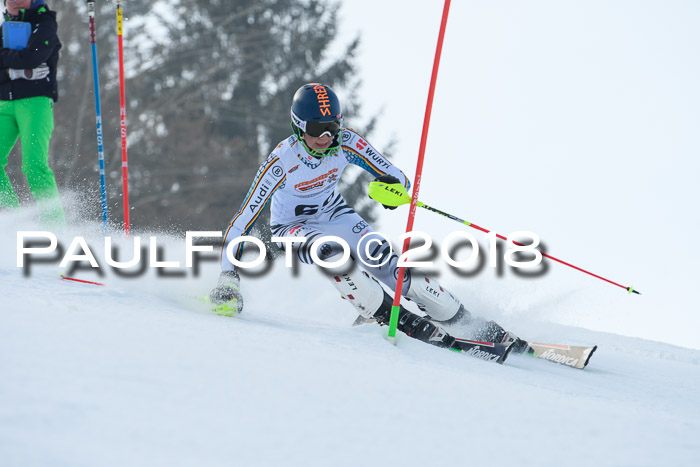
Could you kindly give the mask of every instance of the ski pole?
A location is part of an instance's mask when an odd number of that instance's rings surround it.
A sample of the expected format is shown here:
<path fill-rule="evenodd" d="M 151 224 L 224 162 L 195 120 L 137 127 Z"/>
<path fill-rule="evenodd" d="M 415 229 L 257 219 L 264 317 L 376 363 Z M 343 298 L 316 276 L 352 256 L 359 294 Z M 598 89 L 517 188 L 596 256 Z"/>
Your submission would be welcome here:
<path fill-rule="evenodd" d="M 104 235 L 108 235 L 108 213 L 106 187 L 105 172 L 105 163 L 101 111 L 99 88 L 98 60 L 97 55 L 95 24 L 95 5 L 94 0 L 87 0 L 92 56 L 93 77 L 96 115 L 96 126 L 98 153 L 100 184 L 101 199 L 103 226 Z"/>
<path fill-rule="evenodd" d="M 121 136 L 122 158 L 123 203 L 124 215 L 124 227 L 127 238 L 130 233 L 130 219 L 128 189 L 128 169 L 127 146 L 126 112 L 125 95 L 124 65 L 123 52 L 123 23 L 122 0 L 116 0 L 116 7 L 117 28 L 118 44 L 119 79 L 120 99 L 120 122 Z"/>
<path fill-rule="evenodd" d="M 407 222 L 406 232 L 412 231 L 418 199 L 424 159 L 434 94 L 437 78 L 443 42 L 449 13 L 450 4 L 450 0 L 445 0 L 438 37 L 427 101 L 421 138 L 412 198 L 410 201 L 411 205 Z M 394 293 L 394 298 L 391 310 L 388 337 L 390 342 L 395 343 L 395 339 L 399 316 L 401 295 L 405 271 L 404 267 L 399 266 L 398 270 L 396 287 Z M 404 254 L 409 248 L 410 239 L 406 238 L 403 245 Z"/>
<path fill-rule="evenodd" d="M 369 183 L 369 196 L 380 203 L 389 206 L 399 206 L 410 203 L 411 200 L 402 184 L 398 183 L 390 184 L 378 181 L 374 181 Z M 585 273 L 626 290 L 630 293 L 642 294 L 631 287 L 627 287 L 600 276 L 576 266 L 540 251 L 542 256 L 577 270 Z M 448 213 L 444 212 L 418 201 L 417 206 L 439 214 L 455 221 L 486 233 L 492 232 L 473 223 L 466 221 Z M 506 237 L 494 232 L 497 237 L 502 240 L 507 241 Z M 514 241 L 512 242 L 519 246 L 526 246 L 522 244 Z"/>

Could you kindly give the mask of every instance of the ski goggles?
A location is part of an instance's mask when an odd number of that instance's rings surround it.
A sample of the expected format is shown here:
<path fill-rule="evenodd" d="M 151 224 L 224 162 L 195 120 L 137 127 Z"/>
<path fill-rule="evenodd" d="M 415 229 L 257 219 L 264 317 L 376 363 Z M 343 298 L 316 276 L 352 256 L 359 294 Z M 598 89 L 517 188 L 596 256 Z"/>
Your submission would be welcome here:
<path fill-rule="evenodd" d="M 323 136 L 327 133 L 332 138 L 336 136 L 339 132 L 341 128 L 341 121 L 321 122 L 313 122 L 307 121 L 304 129 L 305 133 L 312 137 L 318 138 Z"/>

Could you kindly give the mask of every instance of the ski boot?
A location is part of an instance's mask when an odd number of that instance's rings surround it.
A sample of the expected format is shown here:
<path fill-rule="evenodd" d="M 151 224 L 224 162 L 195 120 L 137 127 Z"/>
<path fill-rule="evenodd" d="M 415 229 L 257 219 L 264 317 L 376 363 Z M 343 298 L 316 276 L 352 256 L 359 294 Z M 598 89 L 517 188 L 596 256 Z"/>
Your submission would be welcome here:
<path fill-rule="evenodd" d="M 451 348 L 455 341 L 455 338 L 451 336 L 442 328 L 437 325 L 429 319 L 415 314 L 407 310 L 401 305 L 398 320 L 397 329 L 411 337 L 426 343 L 445 348 Z M 385 291 L 384 298 L 378 310 L 374 313 L 373 318 L 381 325 L 389 325 L 393 300 Z"/>

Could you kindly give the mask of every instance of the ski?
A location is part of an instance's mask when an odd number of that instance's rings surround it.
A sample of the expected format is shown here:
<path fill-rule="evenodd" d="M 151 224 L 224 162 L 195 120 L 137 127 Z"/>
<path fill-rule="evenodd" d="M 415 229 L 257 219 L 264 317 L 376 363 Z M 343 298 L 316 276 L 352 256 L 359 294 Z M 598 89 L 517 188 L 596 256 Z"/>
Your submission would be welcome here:
<path fill-rule="evenodd" d="M 512 349 L 512 343 L 505 344 L 488 342 L 476 341 L 453 337 L 454 341 L 446 347 L 450 350 L 472 356 L 487 361 L 492 361 L 503 364 Z M 366 324 L 380 324 L 373 318 L 367 318 L 359 315 L 351 326 L 356 326 Z"/>
<path fill-rule="evenodd" d="M 532 356 L 571 367 L 581 369 L 585 368 L 588 364 L 593 354 L 596 350 L 598 346 L 575 346 L 551 344 L 534 343 L 528 342 L 528 347 L 525 353 Z"/>
<path fill-rule="evenodd" d="M 352 326 L 358 326 L 364 324 L 378 324 L 375 318 L 366 318 L 359 314 L 353 323 Z"/>
<path fill-rule="evenodd" d="M 458 338 L 456 338 L 450 347 L 451 350 L 462 353 L 487 361 L 493 361 L 500 364 L 503 364 L 512 349 L 512 345 L 510 344 L 506 345 L 497 343 L 474 341 Z"/>

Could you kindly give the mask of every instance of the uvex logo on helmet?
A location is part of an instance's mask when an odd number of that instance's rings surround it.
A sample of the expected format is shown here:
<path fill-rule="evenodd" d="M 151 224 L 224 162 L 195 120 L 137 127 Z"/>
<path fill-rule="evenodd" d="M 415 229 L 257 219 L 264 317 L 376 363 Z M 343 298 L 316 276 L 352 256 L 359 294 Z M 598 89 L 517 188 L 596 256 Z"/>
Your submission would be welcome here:
<path fill-rule="evenodd" d="M 313 89 L 314 89 L 319 107 L 319 110 L 322 116 L 331 116 L 330 104 L 330 100 L 325 86 L 318 84 L 316 84 Z"/>

